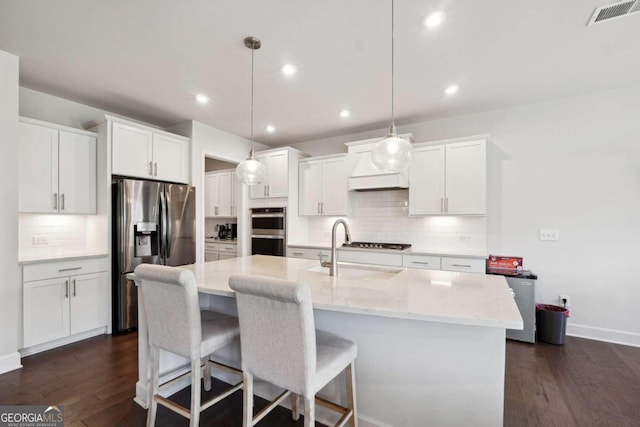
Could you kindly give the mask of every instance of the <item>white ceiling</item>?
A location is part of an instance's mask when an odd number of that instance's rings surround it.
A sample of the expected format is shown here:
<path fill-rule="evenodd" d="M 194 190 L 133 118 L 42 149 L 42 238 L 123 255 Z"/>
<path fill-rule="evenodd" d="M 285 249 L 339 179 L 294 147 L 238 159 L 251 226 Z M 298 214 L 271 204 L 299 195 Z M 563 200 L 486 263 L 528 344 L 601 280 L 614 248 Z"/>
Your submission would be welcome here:
<path fill-rule="evenodd" d="M 250 121 L 250 52 L 243 44 L 243 38 L 252 34 L 263 40 L 263 47 L 256 52 L 255 139 L 269 145 L 287 144 L 323 137 L 385 127 L 390 120 L 390 1 L 372 0 L 183 0 L 90 0 L 0 0 L 0 49 L 21 56 L 20 85 L 162 126 L 169 126 L 190 118 L 248 138 Z M 640 32 L 640 13 L 587 27 L 593 9 L 609 0 L 421 0 L 396 0 L 396 118 L 400 124 L 640 84 L 640 56 L 636 45 Z M 438 9 L 448 14 L 441 28 L 430 31 L 421 26 L 421 18 Z M 282 75 L 279 68 L 288 61 L 297 65 L 299 72 L 291 79 Z M 213 101 L 203 108 L 192 99 L 196 93 L 207 93 Z M 461 86 L 457 96 L 445 97 L 443 89 L 454 82 Z M 337 115 L 344 107 L 353 112 L 347 120 Z M 263 128 L 271 122 L 278 132 L 268 135 Z"/>

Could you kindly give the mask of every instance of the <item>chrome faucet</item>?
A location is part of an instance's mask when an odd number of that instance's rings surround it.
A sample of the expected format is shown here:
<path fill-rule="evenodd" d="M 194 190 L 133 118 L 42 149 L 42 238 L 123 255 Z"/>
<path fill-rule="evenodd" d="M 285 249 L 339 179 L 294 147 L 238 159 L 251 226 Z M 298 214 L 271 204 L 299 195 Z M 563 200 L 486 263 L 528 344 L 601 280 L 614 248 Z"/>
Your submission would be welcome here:
<path fill-rule="evenodd" d="M 345 232 L 345 239 L 346 243 L 350 243 L 351 241 L 349 229 L 347 223 L 342 219 L 337 219 L 332 228 L 332 238 L 331 253 L 331 257 L 329 262 L 321 262 L 321 267 L 329 267 L 330 271 L 330 276 L 338 276 L 337 258 L 336 237 L 336 233 L 338 225 L 341 224 L 343 225 Z"/>

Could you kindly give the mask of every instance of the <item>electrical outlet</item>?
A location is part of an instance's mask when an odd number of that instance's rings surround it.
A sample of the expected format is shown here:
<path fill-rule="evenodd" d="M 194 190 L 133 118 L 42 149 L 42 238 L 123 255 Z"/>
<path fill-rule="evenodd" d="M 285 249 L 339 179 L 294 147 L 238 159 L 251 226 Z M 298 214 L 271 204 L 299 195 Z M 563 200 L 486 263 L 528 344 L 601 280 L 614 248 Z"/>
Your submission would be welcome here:
<path fill-rule="evenodd" d="M 469 243 L 471 239 L 472 238 L 468 235 L 462 235 L 458 236 L 458 242 L 461 243 Z"/>
<path fill-rule="evenodd" d="M 559 297 L 560 306 L 562 306 L 566 308 L 569 308 L 570 306 L 570 299 L 568 295 L 564 295 L 560 294 Z"/>
<path fill-rule="evenodd" d="M 558 241 L 559 239 L 559 230 L 557 229 L 540 229 L 539 232 L 539 240 L 542 241 Z"/>
<path fill-rule="evenodd" d="M 34 246 L 39 245 L 44 246 L 49 244 L 49 240 L 47 236 L 45 235 L 34 235 L 32 238 L 32 243 Z"/>

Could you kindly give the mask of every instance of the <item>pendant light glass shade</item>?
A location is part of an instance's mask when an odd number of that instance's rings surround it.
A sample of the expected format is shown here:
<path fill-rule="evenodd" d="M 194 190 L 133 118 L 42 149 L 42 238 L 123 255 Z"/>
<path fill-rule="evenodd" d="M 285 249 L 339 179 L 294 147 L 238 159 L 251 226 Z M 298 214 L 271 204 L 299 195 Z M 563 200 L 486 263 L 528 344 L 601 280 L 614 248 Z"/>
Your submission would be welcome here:
<path fill-rule="evenodd" d="M 375 167 L 381 171 L 391 173 L 401 172 L 407 168 L 411 161 L 413 148 L 410 142 L 398 136 L 393 131 L 383 140 L 376 145 L 372 153 L 372 161 Z"/>
<path fill-rule="evenodd" d="M 251 65 L 251 150 L 249 158 L 243 161 L 237 166 L 236 171 L 237 176 L 241 179 L 243 183 L 249 185 L 249 186 L 258 184 L 262 182 L 265 176 L 266 170 L 264 165 L 255 159 L 253 148 L 253 118 L 254 96 L 254 52 L 261 47 L 261 41 L 254 37 L 247 37 L 244 41 L 245 46 L 252 50 Z"/>
<path fill-rule="evenodd" d="M 264 179 L 266 170 L 264 165 L 258 161 L 253 158 L 250 158 L 245 160 L 238 165 L 236 169 L 236 174 L 241 178 L 242 182 L 248 185 L 255 185 L 261 183 Z"/>
<path fill-rule="evenodd" d="M 372 161 L 375 167 L 381 171 L 391 173 L 400 172 L 408 168 L 412 158 L 413 148 L 410 142 L 402 138 L 397 135 L 394 120 L 394 2 L 392 0 L 391 11 L 391 94 L 391 115 L 392 117 L 390 131 L 386 138 L 379 142 L 374 149 L 372 153 Z"/>

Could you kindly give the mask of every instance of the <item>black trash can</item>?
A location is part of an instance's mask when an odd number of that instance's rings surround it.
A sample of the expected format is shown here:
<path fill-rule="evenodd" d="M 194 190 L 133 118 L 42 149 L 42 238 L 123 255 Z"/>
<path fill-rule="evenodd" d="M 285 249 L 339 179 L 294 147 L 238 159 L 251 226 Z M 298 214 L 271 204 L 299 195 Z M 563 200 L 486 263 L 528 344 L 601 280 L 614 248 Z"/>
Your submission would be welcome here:
<path fill-rule="evenodd" d="M 569 310 L 560 306 L 545 304 L 536 304 L 536 335 L 538 341 L 559 345 L 565 344 L 566 327 L 567 319 L 569 316 Z"/>

